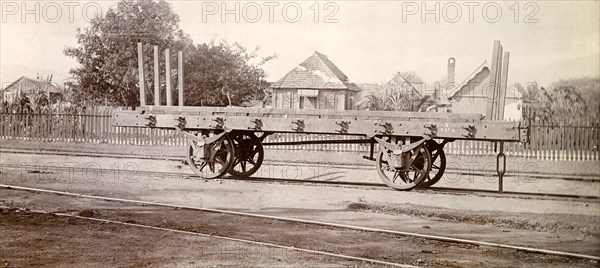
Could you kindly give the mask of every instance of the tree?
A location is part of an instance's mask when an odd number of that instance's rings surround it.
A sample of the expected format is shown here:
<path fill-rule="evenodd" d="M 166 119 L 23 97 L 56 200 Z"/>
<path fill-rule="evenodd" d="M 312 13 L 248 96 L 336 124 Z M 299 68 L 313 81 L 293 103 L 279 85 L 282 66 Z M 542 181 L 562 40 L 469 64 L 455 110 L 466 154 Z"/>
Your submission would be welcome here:
<path fill-rule="evenodd" d="M 83 94 L 93 101 L 100 103 L 107 102 L 112 105 L 135 106 L 139 105 L 139 99 L 137 63 L 137 42 L 142 42 L 146 44 L 158 45 L 161 52 L 166 48 L 170 48 L 174 51 L 192 47 L 191 39 L 178 27 L 179 18 L 168 3 L 163 0 L 156 1 L 150 0 L 127 1 L 121 0 L 116 7 L 108 10 L 105 17 L 94 18 L 89 27 L 84 30 L 78 29 L 76 36 L 79 46 L 65 48 L 65 55 L 75 58 L 81 66 L 70 71 L 77 78 Z M 146 88 L 153 88 L 152 70 L 153 66 L 152 46 L 145 46 L 144 53 L 146 59 L 144 63 Z M 146 95 L 149 100 L 153 98 L 153 92 L 149 90 Z"/>
<path fill-rule="evenodd" d="M 260 66 L 276 57 L 275 55 L 262 58 L 258 58 L 258 48 L 251 52 L 236 42 L 231 45 L 224 41 L 218 44 L 214 43 L 198 45 L 186 55 L 185 67 L 186 105 L 224 106 L 229 105 L 238 105 L 247 101 L 265 101 L 267 94 L 268 82 L 264 79 L 266 75 Z"/>
<path fill-rule="evenodd" d="M 549 124 L 566 124 L 577 123 L 598 122 L 600 113 L 599 102 L 600 97 L 599 88 L 600 84 L 599 79 L 582 78 L 560 81 L 551 85 L 552 90 L 547 90 L 543 87 L 539 88 L 535 85 L 531 85 L 526 88 L 523 96 L 524 118 L 531 121 L 542 122 Z"/>

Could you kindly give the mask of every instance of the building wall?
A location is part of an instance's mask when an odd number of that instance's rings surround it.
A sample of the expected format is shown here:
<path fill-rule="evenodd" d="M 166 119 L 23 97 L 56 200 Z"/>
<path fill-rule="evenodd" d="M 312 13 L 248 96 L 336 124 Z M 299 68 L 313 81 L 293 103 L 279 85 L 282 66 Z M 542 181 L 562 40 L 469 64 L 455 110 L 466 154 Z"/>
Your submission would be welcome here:
<path fill-rule="evenodd" d="M 486 77 L 479 81 L 476 81 L 465 88 L 458 93 L 450 100 L 452 108 L 452 113 L 456 113 L 485 114 L 488 103 L 486 87 L 490 86 L 489 83 L 489 79 L 490 78 Z"/>
<path fill-rule="evenodd" d="M 18 80 L 2 91 L 0 98 L 2 101 L 6 101 L 11 103 L 16 101 L 17 98 L 24 94 L 26 95 L 34 93 L 39 94 L 45 94 L 45 96 L 49 98 L 49 101 L 53 102 L 63 99 L 63 95 L 56 86 L 51 86 L 47 84 L 41 84 L 33 82 L 28 79 L 23 77 Z"/>
<path fill-rule="evenodd" d="M 344 90 L 319 90 L 318 102 L 319 106 L 318 109 L 329 109 L 342 110 L 346 110 L 346 100 L 347 92 Z"/>
<path fill-rule="evenodd" d="M 281 109 L 299 109 L 299 104 L 297 90 L 295 89 L 273 89 L 273 107 Z"/>
<path fill-rule="evenodd" d="M 452 113 L 486 114 L 486 110 L 489 103 L 486 92 L 487 92 L 486 87 L 490 86 L 488 77 L 479 82 L 479 83 L 468 88 L 470 90 L 464 90 L 456 95 L 451 101 L 451 108 Z M 507 96 L 505 101 L 504 120 L 521 120 L 521 102 L 520 98 Z M 485 118 L 489 118 L 487 114 Z"/>
<path fill-rule="evenodd" d="M 287 89 L 273 89 L 272 99 L 274 108 L 293 109 L 325 109 L 346 110 L 351 108 L 348 105 L 350 97 L 347 90 L 318 89 L 318 95 L 313 96 L 313 95 L 303 93 L 301 94 L 298 92 L 305 91 L 311 91 L 309 90 Z"/>
<path fill-rule="evenodd" d="M 517 121 L 522 119 L 522 99 L 508 98 L 507 97 L 504 112 L 504 120 L 509 121 Z"/>

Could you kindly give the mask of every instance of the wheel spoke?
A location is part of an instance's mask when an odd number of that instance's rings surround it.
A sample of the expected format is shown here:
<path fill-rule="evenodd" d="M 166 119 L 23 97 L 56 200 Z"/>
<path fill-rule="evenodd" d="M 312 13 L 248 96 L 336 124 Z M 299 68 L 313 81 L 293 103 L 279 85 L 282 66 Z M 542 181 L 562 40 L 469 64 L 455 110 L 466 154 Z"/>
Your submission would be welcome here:
<path fill-rule="evenodd" d="M 385 170 L 392 171 L 392 170 L 391 166 L 386 163 L 387 164 L 382 165 L 382 170 Z"/>
<path fill-rule="evenodd" d="M 216 163 L 220 163 L 221 165 L 225 166 L 225 164 L 227 161 L 226 155 L 224 156 L 220 155 L 216 157 L 215 156 L 215 161 Z"/>
<path fill-rule="evenodd" d="M 208 162 L 203 162 L 199 168 L 200 171 L 204 170 L 202 169 L 206 167 L 207 163 Z"/>
<path fill-rule="evenodd" d="M 408 173 L 406 172 L 402 172 L 402 175 L 404 176 L 400 176 L 400 177 L 404 183 L 409 183 L 408 180 Z"/>
<path fill-rule="evenodd" d="M 400 172 L 395 172 L 393 178 L 392 182 L 395 183 L 396 180 L 399 176 Z"/>

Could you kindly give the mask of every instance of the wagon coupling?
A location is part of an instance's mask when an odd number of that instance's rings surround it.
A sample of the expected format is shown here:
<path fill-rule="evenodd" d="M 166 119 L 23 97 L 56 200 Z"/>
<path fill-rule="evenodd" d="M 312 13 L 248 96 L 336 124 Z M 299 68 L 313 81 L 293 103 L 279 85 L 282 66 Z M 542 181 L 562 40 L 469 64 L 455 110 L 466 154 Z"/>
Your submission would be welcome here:
<path fill-rule="evenodd" d="M 337 130 L 337 132 L 342 133 L 348 133 L 349 127 L 349 125 L 352 123 L 349 121 L 343 121 L 339 122 L 334 122 L 342 128 L 339 130 Z"/>
<path fill-rule="evenodd" d="M 256 130 L 260 131 L 264 125 L 261 119 L 260 118 L 256 118 L 256 119 L 250 121 L 254 124 L 254 127 L 248 127 L 248 129 Z"/>
<path fill-rule="evenodd" d="M 210 125 L 210 127 L 218 129 L 223 129 L 225 124 L 226 119 L 225 119 L 222 117 L 216 117 L 216 118 L 212 120 L 216 122 L 216 125 Z"/>
<path fill-rule="evenodd" d="M 157 127 L 156 126 L 157 121 L 156 116 L 152 115 L 149 115 L 149 116 L 144 119 L 148 120 L 148 121 L 145 125 L 151 128 Z"/>
<path fill-rule="evenodd" d="M 386 135 L 390 135 L 394 133 L 394 130 L 392 124 L 389 122 L 385 122 L 381 123 L 377 123 L 374 125 L 378 126 L 383 127 L 383 130 L 375 130 L 375 132 Z"/>
<path fill-rule="evenodd" d="M 301 120 L 299 119 L 291 122 L 293 123 L 291 124 L 295 124 L 297 126 L 294 128 L 291 129 L 298 132 L 300 132 L 304 131 L 305 127 L 305 124 L 304 120 Z"/>
<path fill-rule="evenodd" d="M 180 115 L 177 119 L 177 123 L 178 122 L 176 126 L 179 130 L 181 130 L 185 129 L 187 123 L 185 117 L 181 116 Z"/>
<path fill-rule="evenodd" d="M 473 124 L 470 124 L 462 126 L 463 129 L 467 131 L 467 132 L 462 134 L 463 137 L 470 138 L 474 138 L 477 131 L 477 130 Z"/>
<path fill-rule="evenodd" d="M 424 138 L 429 139 L 431 139 L 436 136 L 438 132 L 437 125 L 435 124 L 427 124 L 423 126 L 430 131 L 424 133 Z"/>

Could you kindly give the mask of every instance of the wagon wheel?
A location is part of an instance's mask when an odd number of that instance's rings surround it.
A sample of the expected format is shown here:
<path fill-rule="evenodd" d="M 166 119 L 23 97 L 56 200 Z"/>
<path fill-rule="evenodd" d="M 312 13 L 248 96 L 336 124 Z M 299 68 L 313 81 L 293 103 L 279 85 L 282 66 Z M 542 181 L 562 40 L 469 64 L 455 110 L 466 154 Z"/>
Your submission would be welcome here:
<path fill-rule="evenodd" d="M 392 157 L 393 157 L 392 152 L 384 148 L 381 149 L 376 159 L 377 170 L 380 177 L 386 185 L 397 190 L 412 190 L 424 181 L 431 168 L 431 156 L 426 146 L 417 147 L 413 152 L 408 152 L 414 159 L 411 166 L 406 170 L 399 170 L 390 165 Z"/>
<path fill-rule="evenodd" d="M 425 179 L 419 186 L 419 188 L 425 188 L 430 187 L 439 181 L 442 177 L 445 171 L 446 165 L 446 157 L 442 147 L 438 143 L 433 140 L 429 140 L 426 145 L 431 155 L 432 161 L 432 166 L 430 171 L 428 175 Z"/>
<path fill-rule="evenodd" d="M 229 170 L 228 173 L 234 176 L 243 177 L 248 177 L 254 174 L 260 167 L 264 158 L 264 151 L 263 146 L 259 138 L 252 132 L 236 132 L 230 134 L 235 150 L 235 158 L 232 166 Z"/>
<path fill-rule="evenodd" d="M 189 141 L 188 162 L 193 172 L 203 178 L 217 178 L 223 176 L 229 169 L 233 163 L 234 155 L 234 149 L 230 136 L 226 135 L 212 143 L 203 145 L 199 144 L 195 141 Z M 203 133 L 203 137 L 207 137 L 214 136 L 214 134 Z"/>

